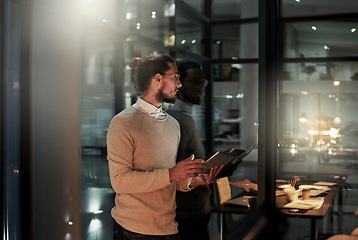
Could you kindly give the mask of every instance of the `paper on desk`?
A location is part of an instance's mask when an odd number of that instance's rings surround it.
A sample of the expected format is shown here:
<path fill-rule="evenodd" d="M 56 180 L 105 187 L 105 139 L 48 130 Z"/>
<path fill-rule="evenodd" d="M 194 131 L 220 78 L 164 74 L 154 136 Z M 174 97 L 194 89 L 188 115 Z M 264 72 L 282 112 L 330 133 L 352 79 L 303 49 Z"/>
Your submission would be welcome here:
<path fill-rule="evenodd" d="M 221 204 L 225 202 L 230 199 L 231 199 L 231 190 L 228 178 L 226 177 L 222 178 L 220 178 L 216 180 L 219 196 L 220 200 L 220 204 Z"/>
<path fill-rule="evenodd" d="M 318 192 L 322 193 L 330 190 L 330 188 L 326 186 L 310 185 L 301 185 L 300 184 L 299 189 L 305 190 L 303 189 L 308 189 L 312 191 L 310 192 Z"/>
<path fill-rule="evenodd" d="M 325 188 L 324 186 L 312 185 L 300 185 L 299 188 L 302 189 L 316 189 L 321 190 Z"/>
<path fill-rule="evenodd" d="M 283 208 L 287 208 L 304 209 L 306 210 L 311 209 L 319 209 L 322 205 L 324 201 L 324 197 L 319 197 L 317 198 L 305 200 L 301 200 L 301 199 L 293 201 L 283 206 Z"/>
<path fill-rule="evenodd" d="M 314 183 L 314 185 L 325 186 L 332 186 L 337 184 L 338 183 L 326 182 L 321 182 L 323 181 Z"/>

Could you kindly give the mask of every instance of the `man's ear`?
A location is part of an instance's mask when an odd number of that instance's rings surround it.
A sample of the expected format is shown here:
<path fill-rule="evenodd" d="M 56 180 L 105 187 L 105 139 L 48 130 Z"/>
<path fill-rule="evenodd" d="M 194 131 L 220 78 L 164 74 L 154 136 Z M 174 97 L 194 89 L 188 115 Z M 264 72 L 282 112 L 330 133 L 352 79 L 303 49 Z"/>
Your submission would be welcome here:
<path fill-rule="evenodd" d="M 162 74 L 157 73 L 154 77 L 157 82 L 160 82 L 162 76 L 160 75 Z"/>

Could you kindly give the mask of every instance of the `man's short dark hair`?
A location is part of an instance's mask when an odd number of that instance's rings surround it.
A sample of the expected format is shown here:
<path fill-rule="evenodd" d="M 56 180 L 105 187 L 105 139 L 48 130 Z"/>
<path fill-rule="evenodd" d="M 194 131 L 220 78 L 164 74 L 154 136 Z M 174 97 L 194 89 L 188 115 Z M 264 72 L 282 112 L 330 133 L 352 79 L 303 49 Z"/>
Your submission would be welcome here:
<path fill-rule="evenodd" d="M 187 75 L 187 70 L 190 69 L 202 69 L 201 65 L 195 62 L 189 61 L 185 62 L 184 62 L 179 65 L 178 69 L 180 76 L 180 80 L 182 83 L 184 82 Z"/>

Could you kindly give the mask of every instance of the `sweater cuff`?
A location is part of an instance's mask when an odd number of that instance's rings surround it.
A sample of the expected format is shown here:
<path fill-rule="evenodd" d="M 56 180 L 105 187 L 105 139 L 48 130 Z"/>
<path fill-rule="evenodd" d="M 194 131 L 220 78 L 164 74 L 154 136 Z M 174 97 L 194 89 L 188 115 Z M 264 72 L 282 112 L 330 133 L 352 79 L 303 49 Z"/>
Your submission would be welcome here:
<path fill-rule="evenodd" d="M 193 178 L 190 178 L 187 185 L 187 188 L 190 190 L 194 189 L 196 187 L 190 187 L 191 182 L 192 184 Z"/>

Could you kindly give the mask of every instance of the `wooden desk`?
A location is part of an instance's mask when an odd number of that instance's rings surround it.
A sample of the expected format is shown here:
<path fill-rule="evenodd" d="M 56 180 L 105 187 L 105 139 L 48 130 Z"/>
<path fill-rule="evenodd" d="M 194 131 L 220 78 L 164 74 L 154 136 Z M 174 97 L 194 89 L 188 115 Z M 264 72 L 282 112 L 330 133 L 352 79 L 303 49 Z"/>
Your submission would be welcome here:
<path fill-rule="evenodd" d="M 337 191 L 336 188 L 331 188 L 331 190 L 324 197 L 324 202 L 320 208 L 318 209 L 311 209 L 304 213 L 292 212 L 288 210 L 290 209 L 284 209 L 281 207 L 287 203 L 286 196 L 282 196 L 276 197 L 276 206 L 282 210 L 280 211 L 289 217 L 294 217 L 307 218 L 311 219 L 311 239 L 316 240 L 317 238 L 317 219 L 322 219 L 333 204 L 334 199 Z"/>
<path fill-rule="evenodd" d="M 288 217 L 292 217 L 309 218 L 311 221 L 311 239 L 317 239 L 317 219 L 322 219 L 326 214 L 328 210 L 332 205 L 337 191 L 334 187 L 324 196 L 324 202 L 319 209 L 311 209 L 304 213 L 299 213 L 291 212 L 287 209 L 282 209 L 282 206 L 287 203 L 287 196 L 282 196 L 276 197 L 276 204 L 277 208 L 281 209 L 281 212 L 285 214 Z M 240 206 L 226 205 L 221 204 L 211 210 L 214 213 L 218 213 L 220 217 L 220 239 L 223 240 L 227 239 L 226 224 L 226 220 L 227 214 L 248 214 L 255 209 Z"/>

